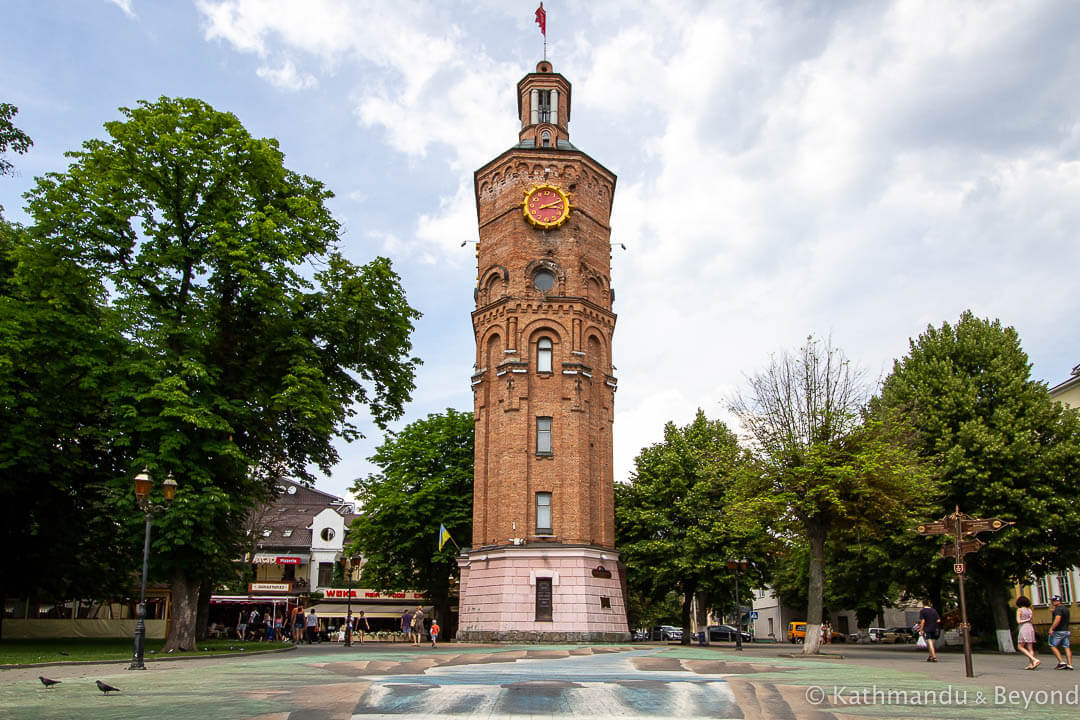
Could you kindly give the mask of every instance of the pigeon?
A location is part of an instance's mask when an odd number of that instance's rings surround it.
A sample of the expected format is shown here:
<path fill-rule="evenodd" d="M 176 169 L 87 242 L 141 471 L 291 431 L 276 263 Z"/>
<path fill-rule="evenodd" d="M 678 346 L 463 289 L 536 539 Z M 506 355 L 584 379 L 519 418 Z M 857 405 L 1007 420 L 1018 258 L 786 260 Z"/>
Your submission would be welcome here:
<path fill-rule="evenodd" d="M 65 656 L 69 656 L 69 653 L 64 651 L 58 651 L 60 655 Z"/>
<path fill-rule="evenodd" d="M 60 683 L 61 681 L 56 680 L 48 678 L 44 676 L 38 676 L 43 685 L 47 688 L 49 688 L 55 685 Z"/>
<path fill-rule="evenodd" d="M 114 687 L 99 680 L 96 681 L 97 688 L 103 692 L 106 696 L 110 691 L 120 692 L 119 688 Z"/>

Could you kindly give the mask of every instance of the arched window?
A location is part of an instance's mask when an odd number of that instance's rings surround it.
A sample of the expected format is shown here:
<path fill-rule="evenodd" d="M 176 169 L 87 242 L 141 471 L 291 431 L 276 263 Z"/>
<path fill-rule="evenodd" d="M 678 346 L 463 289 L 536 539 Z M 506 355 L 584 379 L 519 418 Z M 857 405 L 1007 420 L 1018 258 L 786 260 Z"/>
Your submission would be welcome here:
<path fill-rule="evenodd" d="M 544 131 L 541 135 L 541 147 L 551 147 L 551 139 L 549 131 Z"/>
<path fill-rule="evenodd" d="M 548 338 L 544 337 L 539 339 L 537 345 L 537 372 L 548 373 L 552 373 L 552 341 Z"/>

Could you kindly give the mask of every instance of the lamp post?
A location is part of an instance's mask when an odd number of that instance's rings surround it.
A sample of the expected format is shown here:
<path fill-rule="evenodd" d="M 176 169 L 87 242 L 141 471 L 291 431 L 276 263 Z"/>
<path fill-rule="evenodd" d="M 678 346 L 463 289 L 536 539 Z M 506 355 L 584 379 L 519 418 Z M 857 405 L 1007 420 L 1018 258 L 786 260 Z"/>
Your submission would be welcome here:
<path fill-rule="evenodd" d="M 162 509 L 165 505 L 155 505 L 150 502 L 149 496 L 154 482 L 145 469 L 134 477 L 134 487 L 137 505 L 145 513 L 145 525 L 140 600 L 137 611 L 137 620 L 135 630 L 133 658 L 128 670 L 145 670 L 144 660 L 147 570 L 150 544 L 151 521 L 153 513 Z M 163 490 L 166 502 L 171 502 L 175 495 L 177 483 L 170 472 L 163 484 Z"/>
<path fill-rule="evenodd" d="M 742 559 L 736 560 L 728 560 L 727 565 L 728 569 L 734 571 L 735 585 L 735 601 L 736 636 L 735 640 L 736 644 L 736 651 L 742 651 L 741 610 L 741 602 L 739 594 L 739 573 L 749 567 L 749 561 Z"/>
<path fill-rule="evenodd" d="M 347 589 L 347 613 L 345 634 L 344 647 L 351 647 L 352 618 L 351 611 L 351 587 L 352 565 L 351 558 L 346 557 L 344 561 Z"/>

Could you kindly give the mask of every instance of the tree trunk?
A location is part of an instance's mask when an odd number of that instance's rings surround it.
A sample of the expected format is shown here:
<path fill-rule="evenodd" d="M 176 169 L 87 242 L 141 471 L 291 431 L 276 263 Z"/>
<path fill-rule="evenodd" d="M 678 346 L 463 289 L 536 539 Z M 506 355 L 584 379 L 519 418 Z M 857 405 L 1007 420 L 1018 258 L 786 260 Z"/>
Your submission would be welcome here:
<path fill-rule="evenodd" d="M 807 532 L 810 547 L 807 616 L 806 636 L 802 654 L 806 655 L 817 654 L 820 648 L 824 585 L 825 539 L 825 531 L 819 522 L 808 523 Z"/>
<path fill-rule="evenodd" d="M 1014 645 L 1009 620 L 1009 609 L 1007 595 L 1003 589 L 1004 585 L 995 583 L 987 585 L 987 598 L 991 607 L 999 650 L 1003 653 L 1015 653 L 1016 649 Z"/>
<path fill-rule="evenodd" d="M 682 634 L 681 645 L 689 645 L 691 638 L 691 621 L 692 613 L 691 609 L 693 598 L 696 588 L 696 582 L 684 583 L 683 590 L 684 590 L 681 616 Z"/>
<path fill-rule="evenodd" d="M 203 579 L 200 585 L 198 600 L 198 607 L 196 627 L 196 640 L 201 641 L 206 640 L 208 636 L 208 626 L 210 602 L 213 586 L 213 582 L 209 579 Z"/>
<path fill-rule="evenodd" d="M 709 617 L 709 592 L 697 592 L 696 597 L 697 615 L 695 619 L 695 624 L 703 631 L 704 644 L 709 645 L 708 623 Z"/>
<path fill-rule="evenodd" d="M 196 631 L 198 608 L 198 599 L 201 582 L 178 570 L 173 573 L 171 581 L 172 605 L 172 619 L 164 651 L 189 651 L 196 648 Z"/>

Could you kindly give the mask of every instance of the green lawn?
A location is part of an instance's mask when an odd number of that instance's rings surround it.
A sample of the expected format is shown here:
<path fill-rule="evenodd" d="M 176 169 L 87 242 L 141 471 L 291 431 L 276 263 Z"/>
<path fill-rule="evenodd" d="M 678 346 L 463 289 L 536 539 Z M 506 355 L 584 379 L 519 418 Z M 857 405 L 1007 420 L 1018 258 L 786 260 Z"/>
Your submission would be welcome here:
<path fill-rule="evenodd" d="M 133 653 L 133 638 L 110 638 L 106 639 L 6 640 L 0 641 L 0 665 L 15 665 L 50 662 L 121 660 L 131 658 Z M 180 654 L 184 656 L 209 655 L 241 651 L 264 650 L 291 647 L 291 643 L 241 642 L 234 640 L 207 640 L 199 643 L 199 650 Z M 173 656 L 161 652 L 165 640 L 147 639 L 145 650 L 145 660 L 151 662 L 154 658 Z"/>

